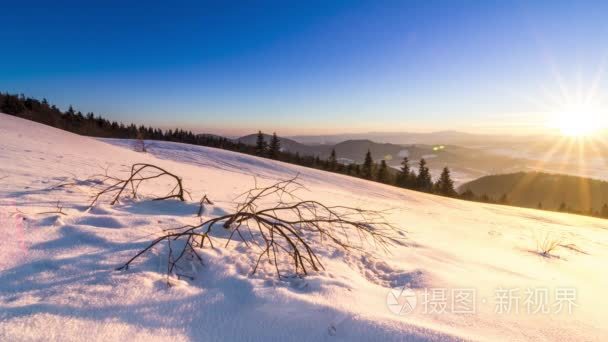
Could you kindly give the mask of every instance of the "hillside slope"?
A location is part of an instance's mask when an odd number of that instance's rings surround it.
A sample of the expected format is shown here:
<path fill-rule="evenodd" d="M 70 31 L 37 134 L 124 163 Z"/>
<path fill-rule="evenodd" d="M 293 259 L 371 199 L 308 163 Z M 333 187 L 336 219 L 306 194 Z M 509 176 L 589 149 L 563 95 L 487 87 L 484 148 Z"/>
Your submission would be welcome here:
<path fill-rule="evenodd" d="M 151 142 L 147 155 L 131 151 L 131 141 L 113 140 L 109 143 L 64 132 L 25 120 L 0 114 L 0 232 L 5 239 L 0 240 L 0 341 L 49 340 L 146 340 L 209 341 L 226 340 L 389 340 L 465 340 L 502 341 L 606 340 L 608 333 L 604 320 L 608 312 L 608 299 L 604 294 L 608 276 L 603 270 L 608 256 L 608 221 L 572 215 L 466 202 L 413 192 L 353 178 L 221 150 L 168 142 Z M 166 247 L 154 249 L 126 271 L 114 270 L 166 229 L 197 222 L 198 199 L 206 193 L 214 202 L 205 209 L 205 218 L 233 211 L 235 197 L 256 184 L 264 184 L 298 175 L 307 189 L 299 197 L 321 201 L 330 205 L 347 205 L 388 211 L 387 218 L 403 229 L 404 241 L 385 253 L 370 246 L 367 253 L 346 253 L 322 242 L 313 244 L 326 269 L 305 278 L 277 280 L 266 263 L 262 272 L 251 275 L 251 263 L 256 255 L 238 243 L 200 251 L 206 266 L 195 268 L 193 280 L 172 280 L 173 287 L 166 287 Z M 111 206 L 105 201 L 86 211 L 93 192 L 84 178 L 107 171 L 112 175 L 137 162 L 153 163 L 179 174 L 192 194 L 193 201 L 150 201 L 144 196 L 165 185 L 163 180 L 153 180 L 153 186 L 142 189 L 144 197 Z M 549 304 L 558 304 L 553 294 L 559 288 L 576 289 L 574 312 L 527 313 L 523 296 L 527 288 L 546 289 L 551 293 Z M 444 289 L 448 292 L 448 298 L 435 297 L 435 303 L 449 303 L 454 290 L 473 290 L 476 301 L 474 313 L 434 312 L 424 296 Z M 389 289 L 409 285 L 418 302 L 412 313 L 394 314 L 387 305 L 392 295 Z M 522 297 L 518 312 L 496 313 L 500 289 L 517 289 Z M 559 236 L 563 246 L 556 249 L 550 258 L 535 254 L 538 236 Z M 71 187 L 52 188 L 58 184 L 75 181 Z M 53 213 L 60 204 L 63 214 Z"/>
<path fill-rule="evenodd" d="M 608 204 L 608 182 L 604 181 L 569 175 L 552 174 L 537 172 L 521 172 L 517 173 L 486 176 L 463 185 L 458 189 L 462 191 L 471 190 L 477 194 L 486 194 L 493 198 L 497 199 L 506 194 L 509 203 L 517 205 L 536 208 L 540 204 L 543 208 L 557 210 L 564 203 L 568 209 L 587 213 L 591 211 L 598 214 L 604 205 Z"/>

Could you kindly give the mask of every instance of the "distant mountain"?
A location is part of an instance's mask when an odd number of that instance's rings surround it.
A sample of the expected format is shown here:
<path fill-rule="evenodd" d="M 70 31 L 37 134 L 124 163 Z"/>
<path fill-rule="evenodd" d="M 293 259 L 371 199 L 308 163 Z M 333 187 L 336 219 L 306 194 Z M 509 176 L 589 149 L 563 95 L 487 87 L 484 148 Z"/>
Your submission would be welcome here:
<path fill-rule="evenodd" d="M 441 131 L 437 132 L 423 133 L 399 132 L 375 132 L 347 134 L 319 135 L 303 135 L 289 137 L 298 142 L 309 145 L 316 144 L 335 144 L 343 141 L 352 140 L 369 140 L 381 143 L 387 143 L 401 145 L 424 144 L 443 144 L 469 146 L 477 146 L 481 144 L 486 144 L 490 141 L 495 142 L 500 142 L 511 141 L 519 138 L 510 136 L 473 134 L 455 131 Z"/>
<path fill-rule="evenodd" d="M 289 138 L 279 137 L 280 144 L 281 146 L 281 150 L 296 153 L 296 152 L 302 155 L 319 156 L 322 158 L 326 158 L 331 152 L 331 147 L 329 146 L 322 147 L 318 146 L 311 146 L 302 144 Z M 248 145 L 252 146 L 256 144 L 257 140 L 257 134 L 251 134 L 236 139 L 236 140 Z M 272 136 L 264 133 L 264 138 L 266 142 L 270 142 Z"/>
<path fill-rule="evenodd" d="M 354 140 L 368 140 L 380 143 L 385 143 L 399 145 L 447 145 L 464 147 L 483 151 L 488 154 L 505 156 L 518 159 L 537 160 L 543 160 L 544 171 L 553 172 L 561 169 L 579 173 L 581 166 L 579 162 L 581 151 L 588 163 L 584 166 L 585 170 L 578 175 L 608 180 L 608 176 L 605 172 L 608 158 L 608 129 L 602 134 L 598 134 L 593 138 L 583 140 L 570 138 L 559 135 L 543 134 L 519 135 L 474 134 L 455 131 L 444 131 L 425 133 L 397 132 L 376 132 L 349 134 L 294 136 L 289 138 L 305 145 L 333 145 L 343 141 Z"/>
<path fill-rule="evenodd" d="M 335 149 L 337 155 L 344 163 L 351 162 L 362 163 L 368 150 L 370 151 L 374 160 L 379 160 L 384 159 L 388 161 L 398 161 L 397 164 L 402 160 L 404 156 L 413 154 L 418 157 L 432 152 L 432 147 L 428 146 L 424 147 L 406 146 L 384 143 L 378 143 L 368 140 L 347 140 L 336 144 L 318 145 L 306 145 L 288 138 L 278 137 L 281 143 L 281 147 L 284 151 L 297 152 L 303 155 L 307 155 L 318 156 L 322 159 L 326 159 L 330 156 L 332 149 Z M 257 134 L 252 134 L 237 139 L 238 141 L 250 145 L 255 145 L 257 140 Z M 271 135 L 264 135 L 265 141 L 270 141 Z"/>
<path fill-rule="evenodd" d="M 443 167 L 449 166 L 453 173 L 454 181 L 458 184 L 489 174 L 499 172 L 513 172 L 527 170 L 526 165 L 533 164 L 529 161 L 505 155 L 494 154 L 478 149 L 461 147 L 453 145 L 438 145 L 418 144 L 404 145 L 375 142 L 367 139 L 347 140 L 335 144 L 307 145 L 288 138 L 279 137 L 283 150 L 304 155 L 318 156 L 322 159 L 326 159 L 330 156 L 331 150 L 335 149 L 339 162 L 346 164 L 351 163 L 362 163 L 368 150 L 370 151 L 375 161 L 386 160 L 388 165 L 394 168 L 399 168 L 404 157 L 408 156 L 412 167 L 416 168 L 418 162 L 421 158 L 425 158 L 434 177 L 438 177 Z M 257 138 L 257 134 L 252 134 L 236 139 L 248 145 L 255 145 Z M 265 135 L 266 142 L 270 140 L 271 135 Z"/>
<path fill-rule="evenodd" d="M 538 172 L 557 173 L 562 172 L 574 174 L 578 176 L 608 180 L 606 172 L 608 156 L 608 150 L 604 144 L 584 145 L 585 163 L 581 165 L 578 145 L 562 137 L 521 137 L 487 136 L 449 131 L 442 132 L 419 134 L 432 141 L 431 137 L 436 137 L 437 141 L 430 144 L 397 144 L 377 142 L 369 139 L 352 139 L 329 144 L 304 144 L 293 139 L 280 137 L 282 148 L 287 151 L 297 152 L 301 155 L 318 156 L 322 159 L 328 159 L 332 149 L 336 150 L 338 161 L 345 164 L 352 163 L 362 163 L 366 153 L 369 149 L 375 162 L 384 159 L 391 168 L 399 168 L 404 156 L 408 156 L 412 167 L 416 169 L 419 160 L 425 157 L 434 179 L 438 177 L 443 167 L 447 166 L 451 169 L 453 179 L 457 185 L 488 175 L 522 172 Z M 441 143 L 440 136 L 445 140 L 451 136 L 452 140 L 469 138 L 469 146 Z M 254 145 L 257 138 L 256 133 L 238 139 L 246 144 Z M 270 135 L 264 137 L 269 141 Z M 382 133 L 386 137 L 390 133 Z"/>
<path fill-rule="evenodd" d="M 408 150 L 403 146 L 399 145 L 378 143 L 367 140 L 348 140 L 339 143 L 333 146 L 336 152 L 337 156 L 351 160 L 357 163 L 362 163 L 367 152 L 369 150 L 374 160 L 379 160 L 384 159 L 388 161 L 395 159 L 400 159 L 409 154 Z"/>
<path fill-rule="evenodd" d="M 200 137 L 204 137 L 216 139 L 231 139 L 220 135 L 208 133 L 201 133 L 199 134 L 195 134 Z"/>
<path fill-rule="evenodd" d="M 544 209 L 558 209 L 563 202 L 569 210 L 584 212 L 600 212 L 603 206 L 608 203 L 608 182 L 599 180 L 575 176 L 537 172 L 520 172 L 516 173 L 486 176 L 467 183 L 459 187 L 460 192 L 470 190 L 478 195 L 485 194 L 496 199 L 506 194 L 508 202 L 515 205 L 536 208 L 540 203 Z"/>

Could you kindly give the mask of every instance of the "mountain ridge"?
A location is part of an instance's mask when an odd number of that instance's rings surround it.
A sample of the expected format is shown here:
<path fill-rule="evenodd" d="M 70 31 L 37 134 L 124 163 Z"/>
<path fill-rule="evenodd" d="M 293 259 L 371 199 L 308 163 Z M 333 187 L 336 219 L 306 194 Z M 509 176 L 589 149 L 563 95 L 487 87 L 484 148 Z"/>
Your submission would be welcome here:
<path fill-rule="evenodd" d="M 608 204 L 608 182 L 591 178 L 563 174 L 540 172 L 518 172 L 506 174 L 488 175 L 466 183 L 457 188 L 460 193 L 470 190 L 479 195 L 485 194 L 495 199 L 505 196 L 508 203 L 520 206 L 534 208 L 540 207 L 546 209 L 569 211 L 584 213 L 602 214 L 603 205 Z"/>

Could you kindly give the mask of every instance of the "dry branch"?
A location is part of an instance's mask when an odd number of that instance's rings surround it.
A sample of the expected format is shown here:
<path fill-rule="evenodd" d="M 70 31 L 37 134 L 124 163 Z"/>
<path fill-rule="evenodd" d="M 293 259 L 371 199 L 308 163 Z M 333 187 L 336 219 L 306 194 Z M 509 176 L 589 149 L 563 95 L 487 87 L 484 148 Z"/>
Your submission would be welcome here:
<path fill-rule="evenodd" d="M 204 211 L 204 205 L 206 204 L 213 205 L 213 204 L 209 199 L 206 194 L 201 198 L 201 199 L 199 202 L 199 209 L 197 215 L 197 216 L 201 217 Z"/>
<path fill-rule="evenodd" d="M 308 274 L 310 270 L 317 271 L 322 270 L 323 266 L 313 247 L 314 242 L 327 242 L 341 249 L 363 251 L 365 245 L 370 244 L 385 249 L 398 239 L 392 234 L 397 230 L 384 219 L 382 212 L 366 210 L 342 206 L 328 206 L 316 201 L 302 200 L 293 195 L 296 190 L 303 188 L 295 177 L 266 187 L 256 187 L 240 196 L 243 200 L 237 205 L 234 213 L 213 218 L 194 226 L 186 226 L 165 231 L 165 235 L 158 238 L 117 269 L 128 269 L 132 262 L 149 250 L 164 241 L 170 243 L 168 269 L 169 274 L 180 268 L 178 262 L 188 254 L 202 262 L 202 259 L 195 249 L 204 247 L 206 241 L 213 247 L 212 234 L 215 229 L 221 228 L 230 231 L 226 246 L 237 237 L 250 249 L 255 249 L 259 253 L 250 273 L 254 275 L 263 259 L 273 265 L 277 276 L 281 279 L 287 273 L 302 276 Z M 184 247 L 176 251 L 170 245 L 178 240 L 182 241 Z"/>
<path fill-rule="evenodd" d="M 63 204 L 62 206 L 58 200 L 56 203 L 56 209 L 55 211 L 51 211 L 36 213 L 40 215 L 45 214 L 54 214 L 67 215 L 67 214 L 63 212 Z"/>
<path fill-rule="evenodd" d="M 104 188 L 95 195 L 90 205 L 91 208 L 102 196 L 112 195 L 111 205 L 118 203 L 120 199 L 124 194 L 129 192 L 133 198 L 137 198 L 138 191 L 141 184 L 146 181 L 163 177 L 168 177 L 174 180 L 175 185 L 169 193 L 163 196 L 152 199 L 155 200 L 164 200 L 174 198 L 184 201 L 184 194 L 187 193 L 183 186 L 181 178 L 174 174 L 152 164 L 139 163 L 131 165 L 130 176 L 124 179 L 108 175 L 107 170 L 105 175 L 98 177 L 102 183 L 111 182 L 112 184 Z"/>
<path fill-rule="evenodd" d="M 547 232 L 542 236 L 536 237 L 537 251 L 541 256 L 548 257 L 552 256 L 552 253 L 555 249 L 563 244 L 563 236 L 559 236 L 551 233 Z"/>

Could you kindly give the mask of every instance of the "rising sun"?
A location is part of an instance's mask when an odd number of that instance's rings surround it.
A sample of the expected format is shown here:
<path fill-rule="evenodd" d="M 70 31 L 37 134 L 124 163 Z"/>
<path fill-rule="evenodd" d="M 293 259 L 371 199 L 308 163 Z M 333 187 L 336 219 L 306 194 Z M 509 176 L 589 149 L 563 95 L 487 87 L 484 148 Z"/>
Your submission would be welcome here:
<path fill-rule="evenodd" d="M 557 111 L 552 115 L 551 124 L 552 127 L 559 130 L 562 135 L 570 137 L 584 137 L 592 135 L 605 128 L 605 118 L 603 117 L 598 109 L 591 106 L 581 105 L 574 106 L 569 106 L 561 110 Z"/>

